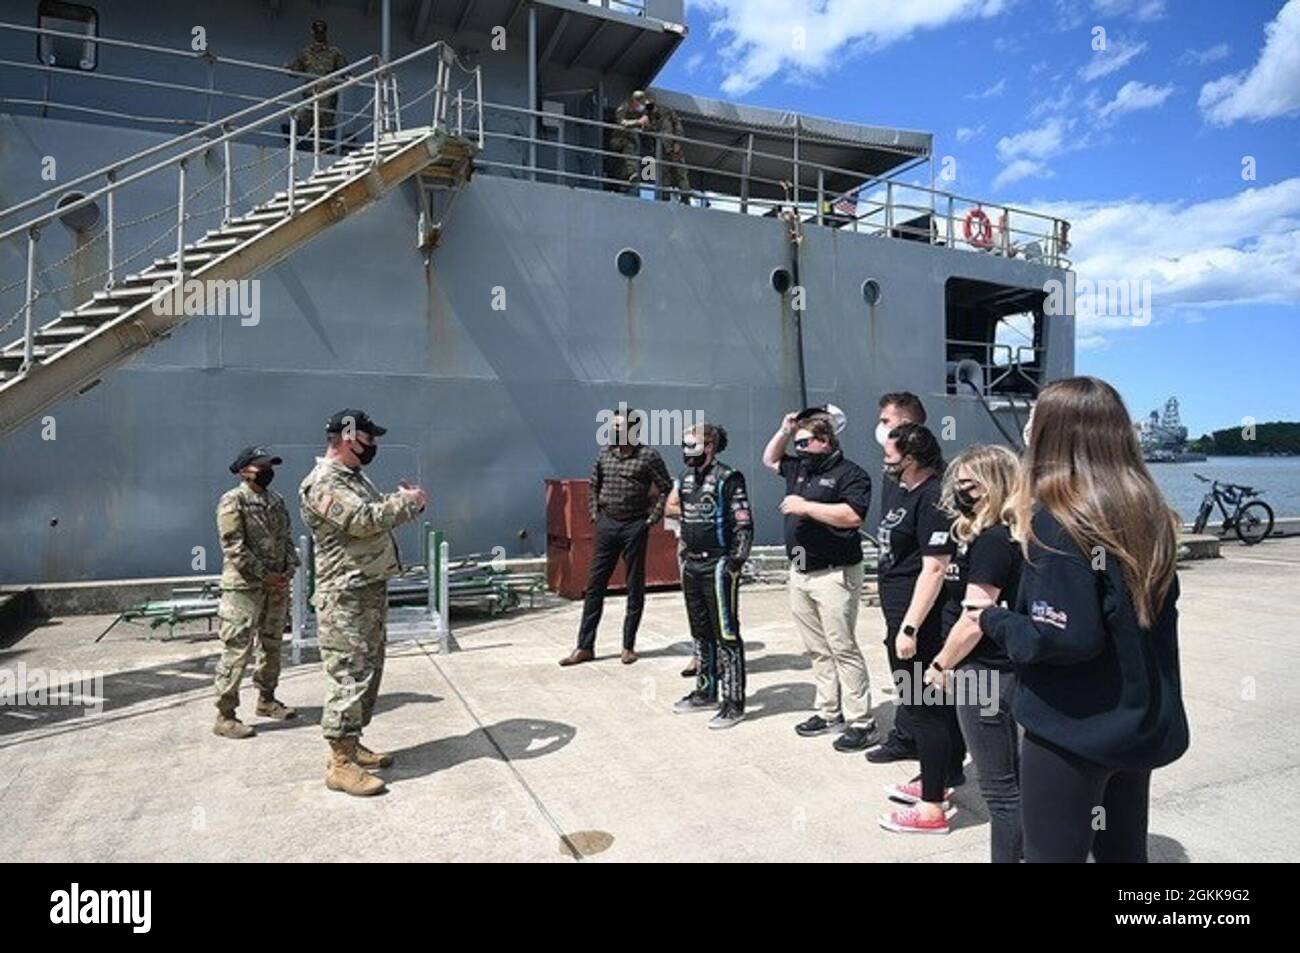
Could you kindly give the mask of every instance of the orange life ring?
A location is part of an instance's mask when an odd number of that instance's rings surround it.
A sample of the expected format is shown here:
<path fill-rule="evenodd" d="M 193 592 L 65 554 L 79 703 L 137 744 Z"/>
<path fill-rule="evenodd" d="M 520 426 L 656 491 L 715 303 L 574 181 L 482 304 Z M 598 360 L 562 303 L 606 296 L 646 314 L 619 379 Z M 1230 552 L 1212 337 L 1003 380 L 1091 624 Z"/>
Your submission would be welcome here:
<path fill-rule="evenodd" d="M 993 226 L 989 217 L 980 207 L 972 210 L 965 216 L 964 225 L 964 233 L 966 241 L 976 248 L 987 249 L 993 246 Z"/>

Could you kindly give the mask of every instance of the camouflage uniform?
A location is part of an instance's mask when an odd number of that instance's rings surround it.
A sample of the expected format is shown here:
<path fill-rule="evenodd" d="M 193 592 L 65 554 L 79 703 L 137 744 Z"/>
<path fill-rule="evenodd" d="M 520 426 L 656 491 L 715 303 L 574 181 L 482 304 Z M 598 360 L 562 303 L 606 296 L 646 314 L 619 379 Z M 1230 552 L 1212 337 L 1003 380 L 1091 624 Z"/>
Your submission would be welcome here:
<path fill-rule="evenodd" d="M 287 69 L 319 76 L 324 76 L 342 69 L 348 65 L 341 51 L 331 44 L 313 41 L 302 49 L 294 60 L 287 64 Z M 322 141 L 333 137 L 338 100 L 338 93 L 324 96 L 319 100 L 319 109 Z M 300 134 L 311 135 L 313 113 L 310 106 L 298 112 L 298 127 Z M 321 91 L 333 84 L 320 84 L 315 91 Z"/>
<path fill-rule="evenodd" d="M 659 198 L 664 199 L 674 197 L 689 205 L 691 187 L 685 164 L 684 150 L 680 140 L 684 135 L 683 125 L 674 110 L 657 104 L 651 114 L 650 131 L 659 135 L 662 146 L 662 181 L 678 191 L 671 196 L 666 192 L 661 192 Z"/>
<path fill-rule="evenodd" d="M 264 699 L 273 696 L 281 670 L 281 648 L 288 615 L 288 589 L 265 584 L 267 573 L 278 573 L 290 578 L 300 562 L 291 541 L 289 514 L 283 498 L 269 488 L 259 493 L 243 482 L 222 496 L 217 509 L 217 524 L 223 555 L 219 617 L 223 651 L 216 673 L 217 708 L 224 714 L 231 716 L 238 706 L 240 684 L 251 653 L 254 659 L 253 681 Z"/>
<path fill-rule="evenodd" d="M 385 657 L 387 603 L 386 580 L 401 572 L 393 529 L 418 515 L 418 504 L 399 493 L 381 494 L 364 475 L 328 458 L 318 458 L 315 467 L 299 487 L 302 516 L 313 535 L 315 546 L 315 590 L 312 602 L 317 611 L 319 645 L 328 685 L 321 723 L 326 739 L 357 738 L 370 721 L 380 685 Z"/>
<path fill-rule="evenodd" d="M 611 131 L 609 138 L 609 147 L 611 151 L 622 154 L 623 158 L 616 161 L 617 171 L 615 177 L 631 184 L 640 178 L 641 148 L 639 131 L 632 127 L 621 127 L 624 122 L 638 119 L 642 116 L 641 106 L 629 99 L 616 108 L 614 122 L 622 128 Z"/>

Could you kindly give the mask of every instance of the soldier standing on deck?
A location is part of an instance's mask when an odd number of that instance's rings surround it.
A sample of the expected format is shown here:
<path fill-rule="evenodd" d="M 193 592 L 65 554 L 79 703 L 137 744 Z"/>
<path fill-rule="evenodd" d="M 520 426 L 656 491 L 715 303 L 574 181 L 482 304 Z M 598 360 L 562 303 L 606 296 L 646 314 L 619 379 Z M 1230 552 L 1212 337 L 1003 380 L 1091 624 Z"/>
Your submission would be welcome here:
<path fill-rule="evenodd" d="M 618 164 L 617 178 L 627 184 L 622 187 L 624 191 L 635 192 L 640 178 L 641 146 L 640 131 L 647 129 L 651 121 L 645 109 L 648 94 L 638 89 L 624 102 L 618 106 L 615 112 L 615 123 L 619 128 L 611 132 L 609 139 L 610 150 L 622 155 L 622 159 Z"/>
<path fill-rule="evenodd" d="M 427 505 L 423 489 L 403 484 L 394 493 L 382 494 L 361 471 L 378 453 L 377 439 L 387 431 L 361 410 L 344 409 L 327 421 L 327 449 L 300 486 L 301 515 L 313 535 L 315 550 L 315 590 L 312 601 L 317 611 L 319 645 L 328 686 L 321 724 L 331 750 L 326 777 L 326 787 L 362 797 L 384 791 L 385 783 L 365 769 L 390 766 L 393 757 L 372 751 L 360 743 L 361 731 L 369 724 L 378 695 L 385 659 L 387 604 L 386 580 L 401 572 L 393 529 L 415 518 Z"/>
<path fill-rule="evenodd" d="M 217 523 L 223 558 L 219 615 L 223 652 L 217 668 L 215 681 L 218 715 L 213 733 L 226 738 L 249 738 L 256 733 L 236 717 L 241 680 L 251 654 L 254 658 L 254 682 L 259 692 L 256 714 L 281 720 L 297 716 L 295 711 L 274 698 L 281 668 L 281 647 L 288 616 L 288 587 L 299 561 L 291 540 L 289 516 L 283 498 L 268 488 L 280 459 L 261 446 L 243 449 L 228 469 L 241 477 L 240 485 L 222 495 L 217 510 Z"/>
<path fill-rule="evenodd" d="M 313 41 L 304 47 L 293 60 L 286 64 L 287 69 L 318 76 L 325 76 L 344 68 L 348 65 L 341 50 L 328 42 L 328 27 L 324 20 L 316 19 L 311 26 Z M 332 142 L 335 134 L 338 93 L 324 96 L 319 100 L 320 134 L 322 145 Z M 298 113 L 298 128 L 300 135 L 310 135 L 312 131 L 313 110 L 309 106 Z M 333 85 L 322 83 L 315 87 L 313 92 L 321 92 Z"/>
<path fill-rule="evenodd" d="M 645 99 L 645 112 L 648 119 L 646 129 L 660 137 L 662 148 L 663 181 L 674 189 L 674 195 L 665 190 L 660 190 L 659 199 L 666 200 L 673 197 L 685 204 L 690 204 L 690 182 L 685 163 L 685 155 L 681 140 L 684 136 L 684 129 L 680 119 L 674 110 L 656 102 L 644 93 Z"/>

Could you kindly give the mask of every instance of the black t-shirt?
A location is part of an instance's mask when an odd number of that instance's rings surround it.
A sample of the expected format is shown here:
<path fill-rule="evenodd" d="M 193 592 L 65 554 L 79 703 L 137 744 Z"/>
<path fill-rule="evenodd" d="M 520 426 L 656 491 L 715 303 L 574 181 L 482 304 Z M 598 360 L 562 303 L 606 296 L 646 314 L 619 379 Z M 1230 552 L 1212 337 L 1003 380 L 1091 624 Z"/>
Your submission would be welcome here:
<path fill-rule="evenodd" d="M 877 536 L 881 548 L 878 575 L 882 611 L 889 626 L 900 624 L 908 608 L 924 556 L 951 555 L 950 518 L 938 508 L 941 486 L 940 477 L 935 474 L 909 491 L 896 480 L 885 478 L 882 493 L 881 520 Z M 935 609 L 944 601 L 942 592 Z"/>
<path fill-rule="evenodd" d="M 862 468 L 842 456 L 842 451 L 835 451 L 829 460 L 812 467 L 793 457 L 782 457 L 779 473 L 786 479 L 786 492 L 814 502 L 831 504 L 846 503 L 861 517 L 865 517 L 870 504 L 871 480 Z M 862 561 L 861 540 L 858 529 L 833 527 L 809 517 L 787 514 L 784 518 L 784 536 L 787 556 L 805 571 L 814 571 L 831 567 L 856 565 Z"/>
<path fill-rule="evenodd" d="M 995 524 L 986 528 L 972 542 L 966 543 L 953 539 L 953 557 L 949 564 L 945 578 L 947 598 L 943 613 L 943 632 L 945 637 L 962 613 L 961 602 L 965 599 L 967 584 L 987 585 L 1001 589 L 996 604 L 1014 606 L 1023 562 L 1021 549 L 1005 524 Z M 983 636 L 960 664 L 972 664 L 1009 671 L 1013 666 L 1004 650 L 988 636 Z"/>

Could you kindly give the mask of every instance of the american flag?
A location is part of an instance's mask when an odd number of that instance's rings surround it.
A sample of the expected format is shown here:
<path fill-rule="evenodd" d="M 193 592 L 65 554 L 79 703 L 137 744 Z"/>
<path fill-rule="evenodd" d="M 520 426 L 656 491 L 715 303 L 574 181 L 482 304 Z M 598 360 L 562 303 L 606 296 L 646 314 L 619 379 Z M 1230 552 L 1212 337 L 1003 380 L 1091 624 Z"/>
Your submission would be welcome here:
<path fill-rule="evenodd" d="M 858 204 L 858 200 L 856 195 L 848 195 L 836 199 L 832 207 L 834 213 L 846 216 L 856 216 Z"/>

